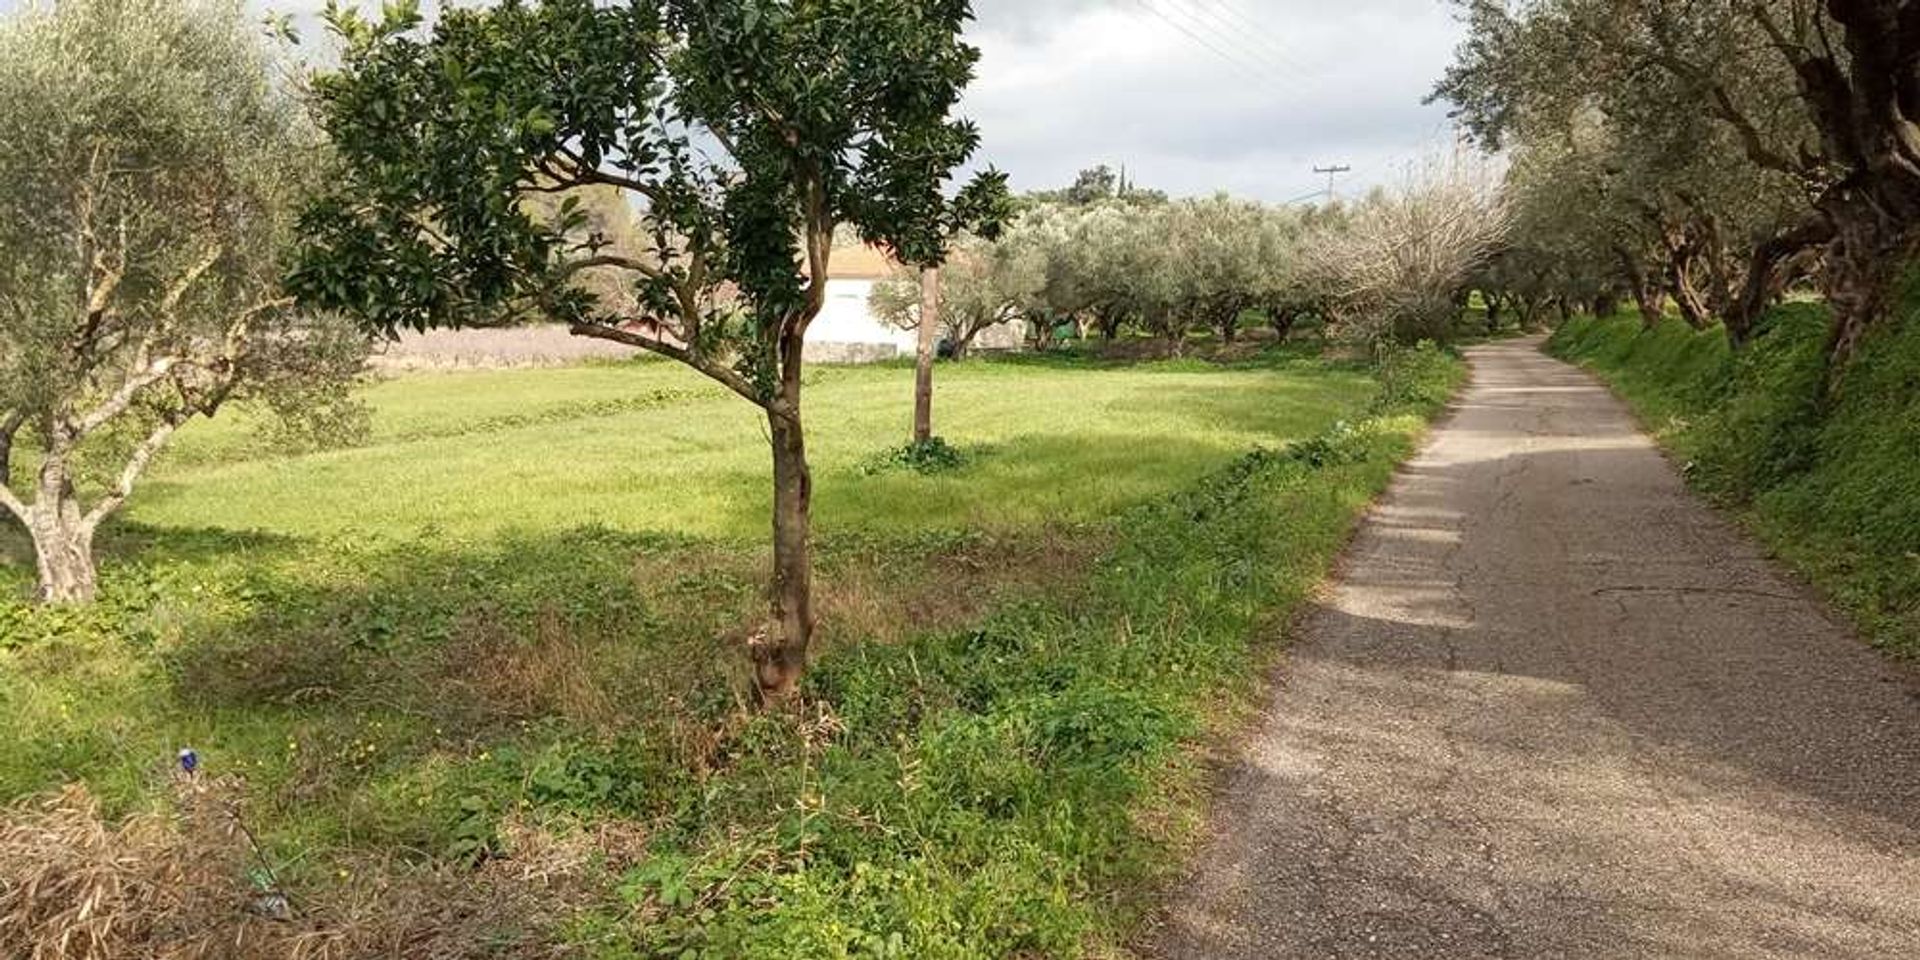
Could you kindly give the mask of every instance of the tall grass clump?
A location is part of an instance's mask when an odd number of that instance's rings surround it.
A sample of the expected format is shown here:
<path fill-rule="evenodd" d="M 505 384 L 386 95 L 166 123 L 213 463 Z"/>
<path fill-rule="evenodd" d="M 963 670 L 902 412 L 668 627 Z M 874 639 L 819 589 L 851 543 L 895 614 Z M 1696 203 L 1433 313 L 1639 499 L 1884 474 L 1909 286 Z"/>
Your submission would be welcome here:
<path fill-rule="evenodd" d="M 1864 344 L 1832 392 L 1825 389 L 1822 374 L 1829 313 L 1821 304 L 1793 303 L 1774 308 L 1763 320 L 1761 332 L 1747 349 L 1734 354 L 1718 330 L 1696 332 L 1675 322 L 1648 330 L 1635 318 L 1582 318 L 1564 325 L 1548 344 L 1553 354 L 1587 365 L 1614 385 L 1682 464 L 1690 482 L 1717 502 L 1737 508 L 1771 547 L 1855 617 L 1873 643 L 1900 656 L 1920 656 L 1920 280 L 1914 281 L 1887 327 Z"/>

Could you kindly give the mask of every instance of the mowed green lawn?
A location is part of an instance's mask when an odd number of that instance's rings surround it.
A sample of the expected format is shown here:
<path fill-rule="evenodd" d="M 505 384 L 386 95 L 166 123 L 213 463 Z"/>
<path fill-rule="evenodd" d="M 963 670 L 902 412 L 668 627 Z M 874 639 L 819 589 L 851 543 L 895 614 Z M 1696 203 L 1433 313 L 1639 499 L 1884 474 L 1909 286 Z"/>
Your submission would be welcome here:
<path fill-rule="evenodd" d="M 676 364 L 650 362 L 560 369 L 418 374 L 380 383 L 365 392 L 374 417 L 367 446 L 292 457 L 246 456 L 251 425 L 242 418 L 196 425 L 142 490 L 128 517 L 146 526 L 250 530 L 298 536 L 352 533 L 407 537 L 428 530 L 464 537 L 585 525 L 723 538 L 758 537 L 767 526 L 769 460 L 759 411 Z M 975 455 L 965 470 L 933 476 L 861 469 L 905 440 L 911 411 L 911 370 L 901 366 L 818 369 L 806 390 L 807 422 L 815 479 L 817 528 L 823 533 L 1026 527 L 1035 523 L 1095 519 L 1124 505 L 1180 487 L 1254 445 L 1276 445 L 1315 432 L 1355 408 L 1372 389 L 1364 375 L 1304 363 L 1228 370 L 1179 363 L 1110 368 L 1006 362 L 941 367 L 936 398 L 936 432 Z"/>

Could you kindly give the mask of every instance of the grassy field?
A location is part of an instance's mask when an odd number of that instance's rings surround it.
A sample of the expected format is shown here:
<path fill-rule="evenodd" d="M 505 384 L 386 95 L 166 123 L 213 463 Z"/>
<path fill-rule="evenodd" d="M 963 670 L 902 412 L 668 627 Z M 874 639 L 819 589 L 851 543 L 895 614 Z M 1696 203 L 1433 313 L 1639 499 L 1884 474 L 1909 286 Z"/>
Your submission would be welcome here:
<path fill-rule="evenodd" d="M 1920 284 L 1914 285 L 1881 335 L 1869 340 L 1841 377 L 1832 400 L 1823 400 L 1820 380 L 1828 314 L 1820 304 L 1802 303 L 1778 307 L 1765 318 L 1763 333 L 1744 352 L 1733 353 L 1720 330 L 1696 332 L 1675 321 L 1647 331 L 1636 317 L 1584 318 L 1561 327 L 1549 344 L 1553 353 L 1594 369 L 1621 393 L 1682 465 L 1694 487 L 1732 508 L 1778 553 L 1857 619 L 1868 639 L 1896 656 L 1920 657 L 1920 389 Z"/>
<path fill-rule="evenodd" d="M 205 863 L 168 915 L 208 936 L 252 938 L 257 954 L 364 955 L 379 943 L 430 956 L 982 957 L 1103 955 L 1117 949 L 1191 823 L 1194 742 L 1250 684 L 1283 623 L 1458 375 L 1457 363 L 1415 352 L 1377 374 L 1296 354 L 1272 352 L 1226 367 L 1191 360 L 1125 365 L 1065 357 L 943 367 L 937 421 L 968 462 L 929 476 L 886 464 L 908 421 L 911 371 L 902 367 L 817 369 L 807 399 L 816 476 L 822 648 L 800 712 L 768 716 L 748 709 L 740 635 L 761 611 L 767 471 L 762 428 L 749 408 L 666 363 L 411 376 L 370 387 L 373 429 L 365 445 L 297 456 L 272 454 L 244 415 L 190 431 L 104 542 L 104 600 L 84 612 L 0 606 L 0 800 L 83 784 L 47 812 L 23 800 L 0 839 L 18 871 L 59 871 L 62 857 L 144 843 L 129 863 Z M 298 922 L 272 925 L 232 915 L 233 877 L 294 895 Z M 23 595 L 31 570 L 19 539 L 6 540 L 0 589 Z M 191 744 L 205 760 L 193 784 L 167 774 L 175 750 Z M 146 827 L 88 833 L 97 816 Z M 260 849 L 226 829 L 236 811 Z"/>

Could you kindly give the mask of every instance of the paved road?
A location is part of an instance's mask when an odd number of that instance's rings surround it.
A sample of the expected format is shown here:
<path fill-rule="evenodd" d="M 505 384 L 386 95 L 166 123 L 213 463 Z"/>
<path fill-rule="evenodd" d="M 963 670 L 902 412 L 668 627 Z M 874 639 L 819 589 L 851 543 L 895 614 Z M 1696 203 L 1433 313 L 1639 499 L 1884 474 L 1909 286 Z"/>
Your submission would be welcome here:
<path fill-rule="evenodd" d="M 1695 500 L 1620 404 L 1590 377 L 1517 340 L 1472 351 L 1474 378 L 1460 405 L 1365 524 L 1329 599 L 1307 619 L 1264 716 L 1227 773 L 1214 815 L 1214 835 L 1148 951 L 1173 960 L 1192 958 L 1920 958 L 1920 687 L 1913 672 L 1884 663 L 1722 517 Z"/>

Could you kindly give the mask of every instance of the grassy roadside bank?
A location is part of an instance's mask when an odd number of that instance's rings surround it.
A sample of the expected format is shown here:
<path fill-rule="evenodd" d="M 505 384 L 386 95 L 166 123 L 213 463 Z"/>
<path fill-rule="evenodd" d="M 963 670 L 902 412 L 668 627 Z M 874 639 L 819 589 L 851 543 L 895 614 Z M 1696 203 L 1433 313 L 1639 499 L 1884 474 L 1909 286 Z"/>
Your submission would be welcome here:
<path fill-rule="evenodd" d="M 1675 321 L 1647 331 L 1636 317 L 1581 318 L 1563 325 L 1548 342 L 1548 352 L 1591 369 L 1613 386 L 1682 466 L 1690 483 L 1716 502 L 1732 508 L 1772 549 L 1852 616 L 1872 643 L 1897 657 L 1920 657 L 1920 286 L 1915 286 L 1887 328 L 1869 341 L 1846 371 L 1835 401 L 1822 405 L 1818 395 L 1827 312 L 1817 304 L 1790 304 L 1772 310 L 1757 341 L 1736 355 L 1718 330 L 1696 332 Z"/>
<path fill-rule="evenodd" d="M 1233 371 L 1192 362 L 1088 371 L 1027 364 L 962 369 L 948 379 L 955 432 L 985 455 L 956 474 L 865 476 L 860 466 L 901 419 L 868 399 L 905 397 L 882 372 L 846 372 L 821 392 L 857 411 L 824 445 L 847 508 L 826 514 L 821 549 L 822 602 L 831 633 L 796 715 L 757 715 L 737 704 L 739 656 L 726 630 L 752 618 L 763 557 L 711 517 L 677 527 L 641 498 L 618 502 L 606 528 L 518 526 L 499 534 L 468 507 L 468 490 L 518 478 L 537 451 L 410 478 L 421 503 L 446 506 L 423 535 L 363 541 L 333 513 L 276 493 L 314 470 L 391 474 L 408 444 L 434 445 L 456 432 L 510 453 L 521 426 L 472 409 L 393 430 L 388 444 L 254 465 L 237 447 L 185 463 L 118 540 L 105 603 L 78 614 L 0 607 L 0 722 L 21 734 L 0 744 L 0 786 L 22 802 L 0 820 L 0 890 L 59 877 L 83 889 L 107 854 L 139 866 L 106 901 L 132 957 L 189 936 L 246 947 L 238 956 L 970 957 L 1115 956 L 1195 825 L 1200 771 L 1190 746 L 1252 688 L 1274 637 L 1460 376 L 1461 365 L 1434 351 L 1410 351 L 1379 374 L 1292 357 Z M 64 921 L 1 895 L 0 955 Z M 279 924 L 234 911 L 236 881 L 293 895 L 297 918 Z M 190 744 L 205 757 L 200 781 L 168 778 L 166 757 Z M 745 457 L 713 455 L 714 478 L 758 468 Z M 1063 512 L 1061 475 L 1093 490 Z M 589 412 L 615 426 L 654 410 Z M 258 853 L 229 827 L 237 815 L 261 842 Z M 59 783 L 83 783 L 89 795 L 40 795 Z M 584 424 L 559 443 L 602 443 Z M 1067 398 L 1088 406 L 1068 419 L 1053 411 Z M 386 390 L 438 390 L 437 379 Z"/>

